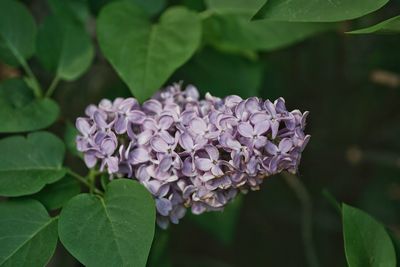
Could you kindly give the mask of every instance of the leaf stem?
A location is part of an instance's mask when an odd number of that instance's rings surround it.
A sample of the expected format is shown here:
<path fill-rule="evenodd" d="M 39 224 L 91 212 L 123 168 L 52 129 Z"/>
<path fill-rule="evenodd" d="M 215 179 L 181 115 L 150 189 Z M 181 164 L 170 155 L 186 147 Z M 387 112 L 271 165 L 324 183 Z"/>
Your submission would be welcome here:
<path fill-rule="evenodd" d="M 288 185 L 293 191 L 300 202 L 302 207 L 302 213 L 301 228 L 302 234 L 303 244 L 305 248 L 306 257 L 309 267 L 318 267 L 319 265 L 318 258 L 316 252 L 315 247 L 312 236 L 312 205 L 311 198 L 306 188 L 299 178 L 293 175 L 286 173 L 281 174 Z"/>
<path fill-rule="evenodd" d="M 60 78 L 57 74 L 52 81 L 47 91 L 46 92 L 45 97 L 51 97 L 51 96 L 54 92 L 60 80 Z"/>
<path fill-rule="evenodd" d="M 30 86 L 33 91 L 34 95 L 38 98 L 40 98 L 43 96 L 41 87 L 36 77 L 33 73 L 31 69 L 27 63 L 23 58 L 19 58 L 20 63 L 22 67 L 26 73 L 31 82 Z"/>
<path fill-rule="evenodd" d="M 87 186 L 90 190 L 91 193 L 93 193 L 93 192 L 102 196 L 104 195 L 102 191 L 101 191 L 96 188 L 95 189 L 94 183 L 89 182 L 86 178 L 71 170 L 72 169 L 67 169 L 67 173 L 76 179 L 80 182 Z M 89 176 L 90 178 L 90 174 L 89 172 Z"/>

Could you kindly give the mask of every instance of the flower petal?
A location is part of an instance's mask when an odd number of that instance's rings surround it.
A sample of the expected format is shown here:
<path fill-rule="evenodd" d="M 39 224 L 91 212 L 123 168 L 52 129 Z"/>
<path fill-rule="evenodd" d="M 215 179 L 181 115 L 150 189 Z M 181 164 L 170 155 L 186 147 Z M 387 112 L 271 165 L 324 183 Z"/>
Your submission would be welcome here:
<path fill-rule="evenodd" d="M 243 137 L 247 137 L 249 138 L 253 137 L 253 127 L 249 124 L 251 123 L 245 122 L 241 122 L 238 126 L 238 131 Z"/>
<path fill-rule="evenodd" d="M 203 119 L 196 117 L 195 119 L 194 117 L 190 123 L 190 128 L 194 133 L 198 134 L 202 134 L 207 130 L 207 126 Z"/>
<path fill-rule="evenodd" d="M 192 138 L 189 134 L 185 132 L 180 136 L 179 143 L 183 149 L 187 150 L 188 151 L 192 151 L 194 147 L 194 143 Z"/>
<path fill-rule="evenodd" d="M 157 152 L 163 153 L 167 153 L 169 148 L 169 147 L 166 141 L 164 141 L 164 139 L 159 136 L 156 136 L 152 138 L 150 142 L 152 149 Z"/>
<path fill-rule="evenodd" d="M 268 130 L 270 126 L 270 125 L 269 121 L 265 120 L 267 121 L 261 121 L 255 124 L 254 126 L 254 130 L 255 134 L 259 135 L 263 134 L 268 131 Z"/>
<path fill-rule="evenodd" d="M 204 158 L 196 158 L 195 160 L 195 164 L 198 169 L 202 171 L 209 171 L 213 166 L 212 161 L 210 159 Z"/>

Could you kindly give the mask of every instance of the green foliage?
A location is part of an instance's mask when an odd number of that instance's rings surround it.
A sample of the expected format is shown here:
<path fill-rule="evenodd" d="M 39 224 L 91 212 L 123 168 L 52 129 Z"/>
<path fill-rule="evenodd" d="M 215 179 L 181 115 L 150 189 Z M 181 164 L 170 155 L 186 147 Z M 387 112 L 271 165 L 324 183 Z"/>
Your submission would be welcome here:
<path fill-rule="evenodd" d="M 63 142 L 54 135 L 47 132 L 38 132 L 29 134 L 26 138 L 22 136 L 14 136 L 6 138 L 0 140 L 0 196 L 20 196 L 35 193 L 41 190 L 46 184 L 55 182 L 65 175 L 65 171 L 62 166 L 65 150 Z"/>
<path fill-rule="evenodd" d="M 82 194 L 75 197 L 65 206 L 61 213 L 59 223 L 59 234 L 62 242 L 69 252 L 85 265 L 90 266 L 145 266 L 154 234 L 155 210 L 154 202 L 148 191 L 141 185 L 131 180 L 125 179 L 112 181 L 108 184 L 104 198 L 89 194 Z"/>
<path fill-rule="evenodd" d="M 186 0 L 178 1 L 154 0 L 46 0 L 52 15 L 42 18 L 45 13 L 35 7 L 35 16 L 41 23 L 37 37 L 36 23 L 26 6 L 34 7 L 37 1 L 0 0 L 0 61 L 19 68 L 11 69 L 21 78 L 8 80 L 0 83 L 0 134 L 7 134 L 40 130 L 50 126 L 58 119 L 60 111 L 57 103 L 49 98 L 44 97 L 39 83 L 53 79 L 46 96 L 50 96 L 60 79 L 70 81 L 78 79 L 90 68 L 96 52 L 102 53 L 122 80 L 116 81 L 100 54 L 95 67 L 104 68 L 109 89 L 125 82 L 135 97 L 142 102 L 151 96 L 168 80 L 195 84 L 203 93 L 208 92 L 220 97 L 236 93 L 244 98 L 262 94 L 261 87 L 267 86 L 266 96 L 281 95 L 282 91 L 271 92 L 279 76 L 289 84 L 297 82 L 296 76 L 304 77 L 300 83 L 316 75 L 304 76 L 305 69 L 318 65 L 304 54 L 277 52 L 278 62 L 268 52 L 289 46 L 322 32 L 341 29 L 335 22 L 361 17 L 382 7 L 389 0 L 267 0 Z M 153 198 L 141 184 L 127 179 L 110 180 L 110 174 L 91 170 L 85 178 L 63 166 L 65 145 L 74 156 L 83 157 L 76 147 L 77 130 L 69 121 L 76 118 L 64 118 L 65 112 L 59 122 L 65 122 L 64 143 L 50 132 L 36 132 L 21 136 L 4 136 L 0 141 L 0 196 L 4 197 L 0 203 L 0 266 L 45 266 L 54 252 L 57 241 L 57 222 L 61 241 L 68 251 L 86 266 L 145 266 L 154 235 L 155 207 Z M 396 257 L 392 242 L 383 225 L 364 212 L 347 205 L 339 206 L 330 194 L 325 194 L 342 215 L 346 257 L 350 267 L 396 266 Z M 238 234 L 238 222 L 242 201 L 238 199 L 222 212 L 212 212 L 190 217 L 193 222 L 225 245 L 221 254 L 225 254 L 234 241 L 247 240 L 248 232 Z M 366 207 L 372 207 L 387 219 L 389 214 L 392 218 L 391 224 L 396 224 L 397 214 L 395 181 L 391 181 L 391 188 L 386 188 L 388 182 L 381 180 L 379 186 L 371 185 L 376 191 L 364 190 Z M 164 231 L 156 236 L 148 266 L 173 266 L 176 262 L 169 245 L 177 241 L 176 236 Z M 350 32 L 355 34 L 400 32 L 400 15 L 367 28 Z M 231 264 L 208 258 L 201 249 L 200 260 L 191 263 L 200 266 L 227 266 Z M 361 123 L 353 115 L 364 110 L 342 108 L 338 110 L 336 101 L 333 108 L 352 118 L 352 125 Z M 281 203 L 278 208 L 280 220 L 296 218 L 297 214 L 283 211 Z M 274 226 L 257 219 L 263 217 L 252 213 L 268 234 Z M 235 260 L 235 264 L 250 265 L 260 256 L 252 254 L 244 263 Z M 324 113 L 321 117 L 333 124 L 345 117 L 336 115 L 327 118 Z M 348 126 L 345 135 L 341 136 L 341 132 L 320 131 L 317 136 L 327 132 L 332 136 L 338 135 L 349 140 Z M 332 41 L 332 51 L 325 47 L 321 55 L 335 55 L 336 43 Z M 75 97 L 82 97 L 86 100 L 101 97 L 81 93 Z M 101 89 L 97 79 L 89 79 L 84 85 L 95 83 L 95 89 Z M 60 219 L 50 217 L 46 210 L 56 213 L 61 209 Z M 33 72 L 27 62 L 34 55 L 40 64 L 33 62 Z M 324 64 L 324 73 L 332 74 L 332 64 Z M 92 31 L 96 18 L 97 36 L 90 36 L 88 30 Z M 92 39 L 99 41 L 100 51 L 95 51 Z M 107 95 L 120 96 L 118 91 L 108 90 Z M 207 249 L 220 248 L 221 244 L 216 242 Z M 89 193 L 80 194 L 82 184 Z M 342 96 L 337 95 L 343 105 L 347 105 Z M 189 259 L 191 254 L 185 251 L 184 260 Z M 293 60 L 293 66 L 280 62 Z M 284 67 L 293 68 L 289 76 Z M 40 70 L 41 66 L 56 77 Z M 382 114 L 385 119 L 394 114 Z M 389 189 L 392 199 L 386 199 Z M 319 166 L 314 166 L 313 171 L 318 172 Z M 330 80 L 324 80 L 323 86 L 327 85 Z M 186 6 L 173 6 L 176 2 Z M 53 129 L 59 133 L 58 124 Z M 343 62 L 340 55 L 336 61 Z M 251 254 L 256 251 L 252 245 Z M 201 239 L 196 248 L 202 245 Z M 386 208 L 381 210 L 382 202 Z M 284 93 L 296 91 L 291 89 Z"/>
<path fill-rule="evenodd" d="M 200 53 L 195 55 L 190 62 L 177 72 L 177 79 L 184 79 L 185 82 L 195 84 L 199 89 L 203 93 L 209 92 L 216 96 L 223 97 L 230 94 L 234 94 L 246 97 L 257 95 L 259 89 L 261 84 L 263 72 L 263 67 L 260 62 L 250 60 L 243 57 L 220 53 L 217 51 L 210 49 L 205 49 Z"/>
<path fill-rule="evenodd" d="M 397 16 L 381 22 L 375 25 L 365 28 L 349 32 L 347 33 L 354 34 L 359 34 L 380 33 L 400 33 L 400 15 L 398 16 Z"/>
<path fill-rule="evenodd" d="M 70 19 L 60 19 L 59 17 L 51 16 L 46 18 L 44 22 L 39 29 L 37 45 L 37 56 L 39 60 L 46 69 L 53 71 L 56 75 L 58 77 L 65 80 L 74 80 L 84 73 L 89 67 L 94 55 L 94 50 L 91 41 L 82 24 L 77 21 Z"/>
<path fill-rule="evenodd" d="M 204 28 L 208 30 L 204 33 L 206 41 L 214 46 L 226 51 L 257 50 L 261 50 L 268 51 L 285 47 L 321 32 L 333 29 L 337 25 L 329 23 L 284 22 L 279 22 L 266 20 L 250 21 L 244 16 L 238 15 L 225 15 L 223 16 L 213 16 L 206 20 Z"/>
<path fill-rule="evenodd" d="M 268 0 L 256 16 L 256 18 L 266 19 L 276 21 L 310 22 L 328 22 L 341 21 L 360 17 L 370 13 L 384 6 L 389 0 L 353 0 L 349 1 L 337 0 L 312 0 L 314 1 L 306 0 Z"/>
<path fill-rule="evenodd" d="M 39 99 L 34 97 L 31 90 L 27 86 L 23 80 L 17 79 L 9 79 L 0 84 L 0 133 L 24 132 L 42 129 L 47 127 L 54 123 L 58 116 L 59 112 L 59 106 L 52 100 L 47 98 Z"/>
<path fill-rule="evenodd" d="M 246 15 L 246 18 L 250 18 L 262 7 L 266 0 L 205 0 L 207 7 L 212 11 L 221 14 L 239 14 Z"/>
<path fill-rule="evenodd" d="M 0 251 L 0 266 L 5 267 L 10 267 L 14 266 L 23 267 L 38 267 L 45 266 L 54 252 L 57 244 L 57 219 L 50 217 L 44 207 L 38 202 L 34 200 L 16 200 L 14 201 L 0 202 L 0 238 L 1 242 Z"/>
<path fill-rule="evenodd" d="M 237 226 L 241 208 L 243 200 L 239 197 L 233 201 L 233 202 L 226 206 L 222 212 L 208 212 L 199 216 L 195 215 L 190 216 L 191 219 L 202 228 L 207 231 L 211 234 L 224 245 L 232 245 L 235 237 L 235 233 Z"/>
<path fill-rule="evenodd" d="M 45 206 L 47 210 L 54 210 L 62 207 L 74 196 L 79 194 L 81 190 L 80 185 L 77 181 L 67 174 L 65 177 L 58 181 L 54 183 L 46 185 L 42 190 L 35 194 L 31 196 L 29 196 L 39 201 Z"/>
<path fill-rule="evenodd" d="M 383 225 L 378 222 L 368 214 L 358 209 L 345 204 L 342 205 L 343 229 L 346 256 L 349 266 L 350 267 L 373 267 L 377 266 L 392 267 L 396 267 L 396 258 L 393 244 Z"/>
<path fill-rule="evenodd" d="M 99 43 L 104 54 L 124 81 L 125 81 L 136 98 L 142 101 L 151 96 L 169 77 L 175 70 L 189 59 L 198 47 L 201 35 L 201 25 L 198 16 L 193 12 L 181 7 L 170 8 L 162 15 L 158 24 L 152 25 L 144 12 L 139 8 L 127 2 L 116 2 L 105 7 L 100 14 L 97 22 Z"/>
<path fill-rule="evenodd" d="M 34 53 L 35 49 L 36 25 L 33 18 L 24 5 L 15 0 L 0 0 L 0 59 L 6 63 L 12 65 L 26 64 L 25 59 L 29 58 Z"/>

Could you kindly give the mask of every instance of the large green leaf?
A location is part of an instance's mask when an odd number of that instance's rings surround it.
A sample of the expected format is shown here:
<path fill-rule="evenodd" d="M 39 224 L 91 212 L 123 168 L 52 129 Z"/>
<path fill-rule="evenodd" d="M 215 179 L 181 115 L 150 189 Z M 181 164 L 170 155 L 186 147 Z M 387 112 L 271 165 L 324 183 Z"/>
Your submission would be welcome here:
<path fill-rule="evenodd" d="M 0 0 L 0 59 L 5 62 L 11 65 L 19 65 L 32 55 L 34 53 L 35 47 L 36 25 L 33 18 L 25 6 L 15 0 Z"/>
<path fill-rule="evenodd" d="M 289 45 L 321 32 L 329 30 L 335 27 L 335 24 L 327 23 L 288 22 L 280 22 L 264 20 L 250 21 L 244 16 L 240 15 L 224 15 L 220 16 L 212 16 L 204 22 L 204 35 L 206 40 L 213 45 L 221 49 L 228 50 L 271 50 L 281 48 Z"/>
<path fill-rule="evenodd" d="M 87 194 L 82 194 L 75 197 L 65 206 L 61 213 L 59 223 L 59 233 L 61 241 L 70 253 L 86 266 L 106 267 L 113 266 L 145 266 L 154 234 L 155 218 L 155 207 L 153 199 L 147 190 L 140 184 L 132 180 L 124 179 L 115 180 L 108 184 L 104 199 L 98 196 Z"/>
<path fill-rule="evenodd" d="M 64 19 L 74 19 L 82 23 L 86 23 L 87 20 L 90 16 L 90 12 L 88 2 L 87 0 L 67 0 L 69 1 L 61 0 L 47 0 L 47 2 L 51 9 L 53 14 L 57 17 Z"/>
<path fill-rule="evenodd" d="M 57 220 L 49 216 L 46 210 L 38 201 L 32 200 L 16 200 L 12 201 L 0 202 L 0 238 L 1 242 L 0 251 L 0 266 L 5 267 L 40 267 L 45 266 L 53 254 L 55 250 L 57 242 Z"/>
<path fill-rule="evenodd" d="M 221 97 L 233 94 L 239 95 L 245 98 L 257 95 L 261 85 L 263 73 L 263 66 L 258 62 L 249 60 L 243 57 L 229 54 L 224 54 L 211 49 L 204 49 L 201 53 L 197 54 L 181 69 L 177 73 L 175 79 L 184 79 L 184 82 L 194 84 L 203 93 L 209 92 L 214 95 Z"/>
<path fill-rule="evenodd" d="M 0 133 L 24 132 L 42 129 L 47 127 L 54 123 L 58 116 L 59 112 L 59 108 L 56 102 L 48 98 L 36 99 L 23 80 L 15 79 L 11 79 L 0 83 Z"/>
<path fill-rule="evenodd" d="M 0 140 L 0 196 L 20 196 L 35 193 L 41 190 L 46 184 L 55 182 L 65 175 L 65 171 L 62 166 L 65 150 L 63 142 L 53 134 L 46 132 L 37 132 L 28 135 L 27 138 L 20 136 L 14 136 L 6 138 Z"/>
<path fill-rule="evenodd" d="M 208 9 L 214 12 L 221 14 L 245 14 L 248 19 L 250 18 L 262 7 L 266 0 L 205 0 Z"/>
<path fill-rule="evenodd" d="M 189 59 L 198 47 L 201 37 L 201 24 L 197 14 L 182 7 L 176 7 L 168 9 L 161 17 L 159 23 L 152 25 L 143 11 L 139 8 L 128 2 L 116 2 L 108 5 L 101 12 L 97 22 L 99 43 L 104 54 L 111 63 L 121 77 L 127 84 L 135 97 L 142 101 L 151 96 L 169 77 L 175 70 Z"/>
<path fill-rule="evenodd" d="M 384 6 L 389 0 L 268 0 L 260 11 L 257 13 L 256 18 L 260 18 L 277 21 L 309 22 L 328 22 L 341 21 L 360 17 L 370 13 Z"/>
<path fill-rule="evenodd" d="M 359 34 L 380 33 L 400 33 L 400 15 L 398 16 L 397 16 L 381 22 L 375 25 L 365 28 L 349 32 L 347 33 L 354 34 Z"/>
<path fill-rule="evenodd" d="M 65 204 L 73 197 L 79 194 L 81 190 L 79 182 L 67 174 L 65 177 L 58 181 L 54 183 L 46 185 L 42 190 L 35 194 L 28 197 L 33 198 L 41 202 L 48 210 L 52 210 L 60 208 Z"/>
<path fill-rule="evenodd" d="M 94 50 L 90 38 L 85 30 L 83 25 L 78 21 L 65 16 L 63 20 L 55 16 L 51 16 L 46 18 L 44 22 L 39 29 L 37 45 L 37 57 L 44 67 L 49 70 L 54 71 L 59 78 L 66 80 L 73 80 L 77 78 L 87 70 L 90 65 L 94 55 Z"/>
<path fill-rule="evenodd" d="M 349 266 L 350 267 L 396 267 L 396 260 L 395 251 L 391 240 L 383 225 L 378 222 L 368 214 L 358 209 L 345 204 L 342 207 L 343 227 L 344 241 L 346 256 Z"/>

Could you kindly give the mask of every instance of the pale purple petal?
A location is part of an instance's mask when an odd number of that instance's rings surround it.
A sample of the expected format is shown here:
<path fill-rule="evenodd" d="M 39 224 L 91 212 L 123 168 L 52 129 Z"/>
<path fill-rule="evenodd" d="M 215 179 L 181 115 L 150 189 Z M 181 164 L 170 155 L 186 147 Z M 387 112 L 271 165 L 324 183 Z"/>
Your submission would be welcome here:
<path fill-rule="evenodd" d="M 218 160 L 219 158 L 219 153 L 218 149 L 215 146 L 209 145 L 205 146 L 204 148 L 207 152 L 211 160 Z"/>
<path fill-rule="evenodd" d="M 281 140 L 279 144 L 279 151 L 282 153 L 286 153 L 292 148 L 293 144 L 292 140 L 287 138 L 285 138 Z"/>
<path fill-rule="evenodd" d="M 170 128 L 174 121 L 173 117 L 168 115 L 163 115 L 165 116 L 161 116 L 159 120 L 159 125 L 160 129 L 164 130 L 168 130 Z"/>
<path fill-rule="evenodd" d="M 249 124 L 251 123 L 245 122 L 241 122 L 238 126 L 238 131 L 242 136 L 250 138 L 253 137 L 254 132 L 253 131 L 253 127 Z"/>
<path fill-rule="evenodd" d="M 180 144 L 182 148 L 188 151 L 192 151 L 194 146 L 194 143 L 192 137 L 187 133 L 183 133 L 180 137 L 179 144 Z"/>
<path fill-rule="evenodd" d="M 191 122 L 190 123 L 190 128 L 194 133 L 198 134 L 202 134 L 207 130 L 207 126 L 205 122 L 200 118 L 193 118 Z"/>
<path fill-rule="evenodd" d="M 151 146 L 152 147 L 154 151 L 162 153 L 167 153 L 169 148 L 169 147 L 166 141 L 164 141 L 164 139 L 159 136 L 156 136 L 152 138 L 150 142 Z"/>
<path fill-rule="evenodd" d="M 76 127 L 79 131 L 79 132 L 85 136 L 87 136 L 93 132 L 93 129 L 90 125 L 87 119 L 82 118 L 78 118 L 76 121 Z"/>
<path fill-rule="evenodd" d="M 255 134 L 259 135 L 264 134 L 268 130 L 270 125 L 268 121 L 261 121 L 257 123 L 254 126 L 254 130 Z"/>
<path fill-rule="evenodd" d="M 267 143 L 265 147 L 266 151 L 270 154 L 272 155 L 276 155 L 277 154 L 279 150 L 277 146 L 271 142 L 269 141 L 267 141 Z"/>
<path fill-rule="evenodd" d="M 88 168 L 92 168 L 96 165 L 97 161 L 97 157 L 93 154 L 89 154 L 85 153 L 84 156 L 84 161 L 86 165 Z"/>
<path fill-rule="evenodd" d="M 164 216 L 168 216 L 169 212 L 172 210 L 172 206 L 171 202 L 167 199 L 163 198 L 159 199 L 156 199 L 156 206 L 158 213 Z"/>
<path fill-rule="evenodd" d="M 140 147 L 135 149 L 129 154 L 129 158 L 132 163 L 133 164 L 137 164 L 146 162 L 150 160 L 149 150 Z"/>
<path fill-rule="evenodd" d="M 145 120 L 146 116 L 142 111 L 134 110 L 132 111 L 130 111 L 127 115 L 127 119 L 131 122 L 135 124 L 141 124 Z"/>
<path fill-rule="evenodd" d="M 195 164 L 198 169 L 202 171 L 209 171 L 213 166 L 213 164 L 211 160 L 210 159 L 202 158 L 196 158 L 195 160 Z"/>

